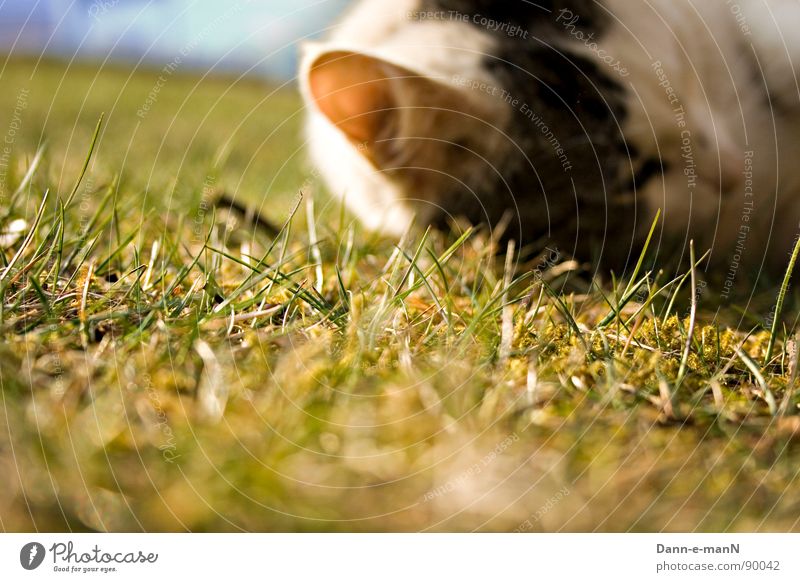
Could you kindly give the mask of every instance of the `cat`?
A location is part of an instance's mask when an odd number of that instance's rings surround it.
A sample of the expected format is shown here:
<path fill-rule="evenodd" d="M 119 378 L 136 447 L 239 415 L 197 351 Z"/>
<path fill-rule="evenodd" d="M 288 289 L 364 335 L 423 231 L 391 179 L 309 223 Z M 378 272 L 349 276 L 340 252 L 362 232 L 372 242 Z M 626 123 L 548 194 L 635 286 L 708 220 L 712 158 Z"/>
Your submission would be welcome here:
<path fill-rule="evenodd" d="M 525 245 L 557 245 L 562 253 L 592 260 L 629 264 L 635 259 L 657 213 L 661 212 L 657 242 L 672 240 L 685 252 L 689 240 L 710 251 L 709 265 L 783 268 L 798 232 L 800 216 L 800 91 L 792 63 L 800 63 L 800 3 L 788 0 L 360 0 L 323 41 L 305 46 L 299 78 L 308 111 L 307 138 L 311 157 L 334 195 L 343 196 L 349 208 L 369 228 L 397 238 L 412 224 L 445 226 L 456 217 L 493 226 L 506 221 L 505 236 Z"/>

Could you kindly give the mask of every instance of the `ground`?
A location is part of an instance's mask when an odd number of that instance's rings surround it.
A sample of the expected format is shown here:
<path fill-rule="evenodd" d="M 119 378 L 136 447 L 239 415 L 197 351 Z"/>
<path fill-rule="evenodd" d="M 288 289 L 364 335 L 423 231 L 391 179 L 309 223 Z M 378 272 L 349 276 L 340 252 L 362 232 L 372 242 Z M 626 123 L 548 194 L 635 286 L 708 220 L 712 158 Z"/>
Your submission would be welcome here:
<path fill-rule="evenodd" d="M 257 80 L 95 66 L 0 60 L 0 206 L 1 252 L 0 435 L 0 527 L 6 531 L 453 531 L 787 531 L 800 529 L 797 356 L 790 333 L 799 303 L 792 288 L 780 301 L 780 280 L 739 291 L 727 300 L 702 268 L 659 272 L 659 255 L 651 245 L 625 274 L 592 276 L 592 269 L 551 248 L 526 260 L 493 245 L 483 232 L 455 224 L 451 233 L 412 231 L 400 243 L 366 233 L 320 186 L 313 170 L 304 163 L 300 129 L 302 109 L 292 86 L 279 87 Z M 278 227 L 278 233 L 217 200 L 223 194 Z"/>

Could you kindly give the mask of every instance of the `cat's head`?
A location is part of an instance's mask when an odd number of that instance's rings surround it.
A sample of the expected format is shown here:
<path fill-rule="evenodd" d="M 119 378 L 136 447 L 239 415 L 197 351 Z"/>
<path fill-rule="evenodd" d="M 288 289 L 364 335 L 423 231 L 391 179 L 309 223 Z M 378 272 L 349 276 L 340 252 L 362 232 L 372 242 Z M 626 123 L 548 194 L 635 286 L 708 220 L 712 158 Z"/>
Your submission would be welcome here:
<path fill-rule="evenodd" d="M 353 14 L 331 40 L 306 47 L 299 79 L 309 115 L 307 137 L 312 158 L 333 194 L 342 198 L 367 227 L 392 235 L 402 234 L 415 217 L 419 225 L 444 224 L 455 216 L 492 226 L 510 217 L 506 235 L 524 243 L 556 239 L 575 251 L 592 245 L 594 238 L 577 236 L 578 229 L 597 230 L 602 236 L 630 213 L 616 212 L 618 200 L 631 200 L 618 195 L 619 167 L 629 156 L 620 128 L 625 116 L 623 87 L 589 58 L 550 41 L 556 34 L 545 27 L 539 40 L 499 33 L 464 16 L 429 20 L 387 16 L 382 24 L 376 24 L 377 11 L 360 20 Z M 362 2 L 359 9 L 385 8 L 383 2 Z M 542 20 L 538 10 L 533 22 Z"/>
<path fill-rule="evenodd" d="M 500 97 L 500 90 L 481 70 L 478 75 L 470 75 L 468 68 L 461 73 L 410 64 L 409 52 L 404 50 L 405 59 L 388 57 L 379 51 L 351 50 L 322 45 L 307 46 L 301 76 L 301 86 L 308 110 L 308 137 L 312 158 L 335 195 L 343 196 L 351 210 L 370 228 L 394 235 L 402 234 L 414 218 L 423 223 L 461 214 L 464 206 L 480 207 L 480 182 L 493 173 L 498 156 L 507 140 L 503 135 L 510 113 Z"/>

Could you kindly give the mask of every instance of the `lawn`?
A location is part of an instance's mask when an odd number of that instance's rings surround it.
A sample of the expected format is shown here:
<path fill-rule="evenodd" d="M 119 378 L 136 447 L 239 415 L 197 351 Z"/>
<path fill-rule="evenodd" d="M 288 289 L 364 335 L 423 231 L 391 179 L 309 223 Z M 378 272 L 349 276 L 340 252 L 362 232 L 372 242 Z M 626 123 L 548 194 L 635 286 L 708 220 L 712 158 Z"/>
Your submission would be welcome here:
<path fill-rule="evenodd" d="M 698 268 L 667 269 L 655 242 L 625 274 L 598 274 L 553 248 L 521 261 L 514 249 L 498 249 L 483 231 L 456 224 L 449 233 L 414 230 L 398 242 L 365 233 L 323 188 L 304 159 L 300 135 L 302 108 L 294 89 L 256 80 L 84 65 L 12 60 L 0 62 L 0 257 L 0 397 L 0 527 L 6 531 L 496 531 L 787 531 L 800 529 L 797 350 L 791 336 L 800 303 L 793 288 L 779 301 L 780 281 L 749 286 L 744 273 L 731 299 L 722 298 L 722 282 L 706 275 L 697 249 Z M 231 198 L 246 212 L 229 209 Z"/>

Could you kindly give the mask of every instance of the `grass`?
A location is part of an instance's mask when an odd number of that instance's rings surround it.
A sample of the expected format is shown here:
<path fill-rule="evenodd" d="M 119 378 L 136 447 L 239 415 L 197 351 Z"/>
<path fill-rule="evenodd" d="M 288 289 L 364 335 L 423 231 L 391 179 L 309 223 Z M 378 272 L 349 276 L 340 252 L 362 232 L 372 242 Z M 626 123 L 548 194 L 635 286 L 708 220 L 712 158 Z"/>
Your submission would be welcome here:
<path fill-rule="evenodd" d="M 784 531 L 800 529 L 797 348 L 790 336 L 799 301 L 789 285 L 765 285 L 731 305 L 715 298 L 715 284 L 697 267 L 668 275 L 658 270 L 658 249 L 651 246 L 628 277 L 598 277 L 554 249 L 522 262 L 513 247 L 500 249 L 479 230 L 410 233 L 399 243 L 366 233 L 317 187 L 313 171 L 303 166 L 299 138 L 300 105 L 292 91 L 245 80 L 174 75 L 144 118 L 136 117 L 158 74 L 10 60 L 1 70 L 0 131 L 11 126 L 21 90 L 28 91 L 2 189 L 0 226 L 3 236 L 0 329 L 0 460 L 5 486 L 0 492 L 0 525 L 3 530 L 210 531 L 520 530 L 525 531 Z M 277 235 L 214 203 L 216 191 L 225 191 L 282 227 Z M 763 319 L 779 296 L 774 326 Z"/>

